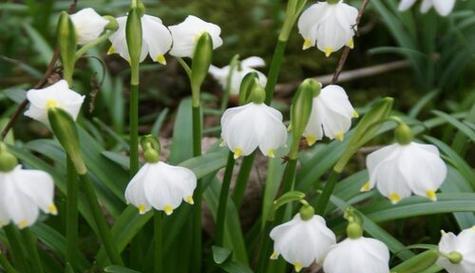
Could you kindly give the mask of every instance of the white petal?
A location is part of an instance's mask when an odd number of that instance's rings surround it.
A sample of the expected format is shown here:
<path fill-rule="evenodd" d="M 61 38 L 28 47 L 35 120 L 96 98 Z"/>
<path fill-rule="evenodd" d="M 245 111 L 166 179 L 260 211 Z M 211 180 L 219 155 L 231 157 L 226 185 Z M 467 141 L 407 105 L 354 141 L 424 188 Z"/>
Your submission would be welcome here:
<path fill-rule="evenodd" d="M 262 109 L 259 114 L 255 116 L 255 120 L 253 121 L 255 124 L 255 129 L 258 134 L 259 142 L 259 148 L 263 154 L 269 156 L 273 157 L 276 150 L 287 142 L 287 130 L 285 126 L 282 121 L 282 114 L 275 109 L 264 104 L 262 104 L 260 108 Z"/>
<path fill-rule="evenodd" d="M 255 68 L 264 67 L 266 64 L 264 60 L 260 57 L 256 56 L 251 56 L 241 61 L 241 65 L 242 67 L 251 68 Z"/>
<path fill-rule="evenodd" d="M 109 54 L 113 54 L 115 53 L 119 54 L 122 58 L 128 61 L 130 60 L 126 38 L 126 28 L 127 16 L 117 17 L 116 20 L 117 22 L 119 27 L 118 27 L 117 31 L 112 34 L 109 38 L 112 44 L 110 49 L 109 50 Z"/>
<path fill-rule="evenodd" d="M 131 204 L 138 208 L 141 214 L 145 213 L 151 209 L 151 206 L 148 201 L 145 195 L 145 181 L 149 178 L 151 171 L 151 164 L 145 164 L 137 173 L 132 179 L 129 183 L 126 189 L 125 194 L 126 201 Z"/>
<path fill-rule="evenodd" d="M 165 54 L 171 49 L 172 43 L 172 37 L 168 28 L 164 26 L 159 18 L 147 15 L 142 16 L 143 35 L 143 39 L 146 44 L 149 51 L 150 58 L 155 61 L 162 61 Z"/>
<path fill-rule="evenodd" d="M 441 16 L 445 16 L 449 15 L 452 11 L 455 5 L 455 0 L 433 0 L 433 4 L 436 10 Z"/>
<path fill-rule="evenodd" d="M 105 19 L 97 13 L 94 9 L 90 8 L 85 8 L 70 16 L 73 23 L 75 27 L 76 33 L 78 40 L 78 44 L 83 45 L 96 39 L 97 39 L 104 30 L 105 26 L 108 25 L 109 21 Z"/>
<path fill-rule="evenodd" d="M 54 182 L 52 177 L 47 173 L 43 171 L 35 170 L 27 170 L 17 169 L 14 173 L 13 179 L 15 184 L 20 191 L 27 196 L 42 210 L 47 213 L 57 214 L 56 208 L 54 205 Z"/>
<path fill-rule="evenodd" d="M 401 1 L 399 5 L 399 9 L 400 11 L 404 11 L 407 10 L 413 6 L 416 1 L 417 0 L 401 0 Z"/>
<path fill-rule="evenodd" d="M 434 5 L 433 0 L 423 0 L 423 1 L 420 8 L 422 13 L 427 13 L 432 6 Z"/>
<path fill-rule="evenodd" d="M 231 108 L 225 111 L 221 120 L 222 130 L 222 137 L 227 147 L 233 152 L 238 154 L 237 156 L 243 155 L 246 156 L 253 152 L 259 144 L 259 138 L 255 131 L 255 127 L 253 122 L 256 112 L 255 104 L 251 103 L 240 107 Z"/>
<path fill-rule="evenodd" d="M 196 44 L 201 34 L 206 32 L 210 34 L 213 42 L 213 50 L 221 46 L 223 42 L 220 36 L 221 32 L 221 28 L 214 24 L 206 22 L 195 16 L 188 16 L 182 23 L 169 27 L 173 40 L 173 46 L 170 52 L 171 55 L 178 57 L 193 57 L 194 52 Z"/>
<path fill-rule="evenodd" d="M 298 24 L 299 33 L 302 35 L 305 41 L 304 48 L 310 47 L 315 45 L 315 41 L 317 38 L 317 26 L 326 11 L 328 4 L 325 2 L 318 2 L 312 5 L 307 9 L 303 12 L 299 19 Z"/>
<path fill-rule="evenodd" d="M 378 165 L 386 160 L 391 160 L 391 158 L 393 158 L 394 151 L 398 148 L 398 144 L 392 144 L 375 151 L 368 155 L 366 159 L 366 164 L 369 174 L 370 179 L 369 181 L 368 190 L 373 188 L 376 182 L 376 175 L 377 167 Z"/>

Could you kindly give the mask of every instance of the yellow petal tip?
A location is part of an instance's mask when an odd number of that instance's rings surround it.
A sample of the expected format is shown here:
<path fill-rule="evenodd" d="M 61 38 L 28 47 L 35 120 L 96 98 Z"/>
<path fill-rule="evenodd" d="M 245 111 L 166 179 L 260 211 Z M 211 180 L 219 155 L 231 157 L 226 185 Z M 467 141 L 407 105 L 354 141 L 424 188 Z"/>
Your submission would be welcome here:
<path fill-rule="evenodd" d="M 390 194 L 389 195 L 388 197 L 392 204 L 396 204 L 400 202 L 401 198 L 400 195 L 394 192 Z"/>
<path fill-rule="evenodd" d="M 242 156 L 242 150 L 241 148 L 237 148 L 235 149 L 234 150 L 234 159 L 237 159 Z"/>
<path fill-rule="evenodd" d="M 111 46 L 108 51 L 107 54 L 110 55 L 116 53 L 116 49 L 112 46 Z"/>
<path fill-rule="evenodd" d="M 275 150 L 273 149 L 269 149 L 268 153 L 267 154 L 268 157 L 271 158 L 275 158 Z"/>
<path fill-rule="evenodd" d="M 340 131 L 341 132 L 337 132 L 335 136 L 335 140 L 336 139 L 341 142 L 342 141 L 344 140 L 344 132 Z"/>
<path fill-rule="evenodd" d="M 300 272 L 303 268 L 302 264 L 298 262 L 293 264 L 294 266 L 294 268 L 296 272 Z"/>
<path fill-rule="evenodd" d="M 324 53 L 326 57 L 330 57 L 333 52 L 334 52 L 333 48 L 325 48 L 324 51 Z"/>
<path fill-rule="evenodd" d="M 55 204 L 50 204 L 48 207 L 48 212 L 53 215 L 57 215 L 58 213 L 58 212 L 57 208 Z"/>
<path fill-rule="evenodd" d="M 279 253 L 275 251 L 274 251 L 270 257 L 271 260 L 277 260 L 279 256 Z"/>
<path fill-rule="evenodd" d="M 163 209 L 163 210 L 165 213 L 165 214 L 169 216 L 170 215 L 173 213 L 173 209 L 171 205 L 165 205 Z"/>
<path fill-rule="evenodd" d="M 155 57 L 155 61 L 163 65 L 166 65 L 167 63 L 166 59 L 164 55 L 158 55 Z"/>
<path fill-rule="evenodd" d="M 309 147 L 310 146 L 311 146 L 315 144 L 317 140 L 317 137 L 314 135 L 309 135 L 305 136 L 306 141 Z"/>
<path fill-rule="evenodd" d="M 194 205 L 194 201 L 192 196 L 189 196 L 185 197 L 184 201 L 185 199 L 185 203 L 186 202 L 191 205 Z"/>
<path fill-rule="evenodd" d="M 48 99 L 46 103 L 46 104 L 47 109 L 52 109 L 58 107 L 59 104 L 57 100 L 55 99 Z"/>
<path fill-rule="evenodd" d="M 26 220 L 21 220 L 17 225 L 19 229 L 23 229 L 29 226 L 29 222 Z"/>
<path fill-rule="evenodd" d="M 361 187 L 360 192 L 367 192 L 371 190 L 371 185 L 369 181 L 367 182 Z"/>
<path fill-rule="evenodd" d="M 354 41 L 352 37 L 346 44 L 346 46 L 350 48 L 351 49 L 355 48 L 354 47 Z"/>
<path fill-rule="evenodd" d="M 354 111 L 352 115 L 353 118 L 359 118 L 359 113 L 356 111 Z"/>
<path fill-rule="evenodd" d="M 311 46 L 312 48 L 312 41 L 309 39 L 305 39 L 303 45 L 303 50 L 306 50 L 310 48 Z"/>
<path fill-rule="evenodd" d="M 146 213 L 146 208 L 144 204 L 140 204 L 138 207 L 139 213 L 140 214 L 142 215 Z"/>
<path fill-rule="evenodd" d="M 429 199 L 433 201 L 437 201 L 437 199 L 436 192 L 432 190 L 428 190 L 427 192 L 426 190 L 426 195 Z"/>

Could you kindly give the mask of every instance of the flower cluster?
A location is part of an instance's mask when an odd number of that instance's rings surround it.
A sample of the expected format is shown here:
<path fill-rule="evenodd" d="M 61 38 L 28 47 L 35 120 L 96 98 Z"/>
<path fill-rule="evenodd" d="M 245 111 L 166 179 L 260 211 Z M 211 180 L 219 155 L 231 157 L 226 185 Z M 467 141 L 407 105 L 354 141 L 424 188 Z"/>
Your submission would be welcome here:
<path fill-rule="evenodd" d="M 420 8 L 421 12 L 425 13 L 429 11 L 433 6 L 437 12 L 438 13 L 442 16 L 446 16 L 450 14 L 452 11 L 455 5 L 456 0 L 423 0 Z M 418 0 L 401 0 L 400 4 L 399 5 L 399 10 L 403 11 L 407 10 L 413 6 L 416 2 Z"/>

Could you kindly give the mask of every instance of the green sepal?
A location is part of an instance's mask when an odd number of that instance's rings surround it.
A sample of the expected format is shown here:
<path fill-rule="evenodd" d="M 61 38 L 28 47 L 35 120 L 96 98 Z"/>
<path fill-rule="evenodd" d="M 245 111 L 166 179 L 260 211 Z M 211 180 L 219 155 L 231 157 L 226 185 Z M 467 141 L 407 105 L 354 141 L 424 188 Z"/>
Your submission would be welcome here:
<path fill-rule="evenodd" d="M 139 85 L 139 71 L 140 59 L 142 48 L 142 30 L 141 17 L 139 8 L 135 7 L 130 10 L 127 18 L 126 27 L 126 38 L 128 50 L 130 58 L 129 61 L 131 69 L 131 85 Z"/>
<path fill-rule="evenodd" d="M 18 161 L 16 157 L 7 150 L 7 146 L 2 142 L 0 142 L 0 172 L 7 172 L 11 171 L 18 165 Z"/>
<path fill-rule="evenodd" d="M 193 56 L 193 60 L 191 70 L 191 83 L 193 102 L 193 106 L 196 107 L 200 105 L 199 99 L 200 95 L 200 90 L 201 86 L 209 72 L 209 68 L 211 64 L 212 60 L 213 46 L 213 42 L 211 37 L 209 33 L 205 32 L 199 38 L 197 42 Z"/>
<path fill-rule="evenodd" d="M 75 58 L 77 43 L 77 37 L 74 25 L 68 13 L 64 12 L 61 12 L 59 19 L 57 30 L 57 39 L 60 52 L 61 61 L 63 65 L 63 70 L 64 78 L 70 86 L 72 83 L 73 73 L 75 64 L 76 56 Z"/>
<path fill-rule="evenodd" d="M 407 260 L 393 268 L 391 270 L 392 273 L 416 273 L 421 272 L 430 267 L 438 260 L 439 254 L 435 245 L 434 249 L 428 250 L 422 253 Z"/>
<path fill-rule="evenodd" d="M 334 167 L 334 172 L 341 173 L 348 162 L 355 153 L 364 145 L 376 136 L 377 136 L 379 130 L 384 121 L 388 118 L 391 113 L 393 104 L 393 98 L 387 97 L 377 102 L 368 112 L 361 120 L 356 127 L 354 133 L 349 141 L 348 145 L 345 151 L 342 156 L 339 160 Z"/>
<path fill-rule="evenodd" d="M 242 105 L 249 103 L 249 98 L 252 91 L 258 82 L 258 75 L 255 71 L 250 73 L 246 74 L 242 81 L 241 82 L 239 96 L 239 104 Z"/>
<path fill-rule="evenodd" d="M 144 152 L 144 157 L 146 162 L 151 163 L 155 163 L 159 162 L 160 154 L 161 149 L 159 139 L 152 135 L 147 135 L 143 137 L 142 137 L 140 142 L 141 144 L 142 149 Z"/>
<path fill-rule="evenodd" d="M 53 132 L 67 154 L 71 159 L 78 174 L 83 175 L 87 173 L 87 168 L 84 162 L 81 154 L 80 147 L 79 137 L 75 121 L 73 119 L 67 112 L 57 107 L 52 108 L 48 109 L 48 118 Z"/>

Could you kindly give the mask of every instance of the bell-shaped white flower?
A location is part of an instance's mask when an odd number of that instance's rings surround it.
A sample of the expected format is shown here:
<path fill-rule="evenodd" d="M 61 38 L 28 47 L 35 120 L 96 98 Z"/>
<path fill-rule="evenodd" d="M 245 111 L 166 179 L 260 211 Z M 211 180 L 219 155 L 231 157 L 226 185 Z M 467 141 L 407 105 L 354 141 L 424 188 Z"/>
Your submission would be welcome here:
<path fill-rule="evenodd" d="M 325 136 L 331 139 L 336 139 L 340 141 L 344 140 L 344 134 L 351 128 L 351 119 L 359 116 L 352 106 L 346 93 L 342 87 L 335 85 L 328 85 L 320 91 L 320 94 L 314 97 L 311 115 L 304 134 L 308 144 L 313 145 L 317 140 L 321 140 Z"/>
<path fill-rule="evenodd" d="M 431 9 L 430 8 L 434 7 L 437 12 L 438 13 L 442 16 L 446 16 L 450 14 L 454 8 L 456 0 L 423 0 L 422 4 L 421 5 L 421 12 L 425 13 L 429 11 Z M 400 4 L 399 5 L 399 9 L 400 11 L 404 11 L 410 8 L 414 5 L 417 0 L 401 0 Z"/>
<path fill-rule="evenodd" d="M 275 157 L 275 151 L 286 143 L 287 139 L 287 131 L 285 126 L 282 121 L 283 117 L 279 111 L 263 103 L 256 103 L 252 102 L 245 105 L 228 109 L 224 113 L 221 119 L 222 132 L 221 136 L 223 140 L 223 144 L 229 148 L 233 152 L 236 159 L 242 156 L 246 156 L 252 153 L 258 147 L 264 155 L 271 157 Z"/>
<path fill-rule="evenodd" d="M 153 61 L 158 62 L 162 64 L 166 64 L 165 54 L 169 51 L 172 45 L 172 38 L 170 32 L 166 26 L 164 26 L 160 18 L 148 15 L 143 15 L 141 19 L 142 29 L 142 46 L 140 59 L 141 63 L 146 58 L 148 54 Z M 111 41 L 112 45 L 108 53 L 112 54 L 116 53 L 129 62 L 130 59 L 126 37 L 126 28 L 127 16 L 116 18 L 119 26 L 118 30 L 108 39 Z"/>
<path fill-rule="evenodd" d="M 62 80 L 44 89 L 32 89 L 27 92 L 26 97 L 30 104 L 29 108 L 25 113 L 25 115 L 41 122 L 49 126 L 48 113 L 48 109 L 52 107 L 57 107 L 69 113 L 73 119 L 76 119 L 79 113 L 85 97 L 70 89 L 66 80 Z"/>
<path fill-rule="evenodd" d="M 104 18 L 97 13 L 94 9 L 90 8 L 85 8 L 71 15 L 70 17 L 74 25 L 78 41 L 78 44 L 83 45 L 90 42 L 96 40 L 100 36 L 104 29 L 110 22 Z"/>
<path fill-rule="evenodd" d="M 19 165 L 9 172 L 0 172 L 0 227 L 9 224 L 11 220 L 21 229 L 33 225 L 36 221 L 39 215 L 40 210 L 53 215 L 57 215 L 57 209 L 53 202 L 54 194 L 54 184 L 53 179 L 47 172 L 36 170 L 26 170 Z"/>
<path fill-rule="evenodd" d="M 176 57 L 188 57 L 192 58 L 194 53 L 197 42 L 200 37 L 203 33 L 207 33 L 211 36 L 213 44 L 213 50 L 219 47 L 224 43 L 220 36 L 221 32 L 221 28 L 217 25 L 203 21 L 203 20 L 195 16 L 190 15 L 182 23 L 169 27 L 169 28 L 173 38 L 173 46 L 170 52 L 170 54 Z"/>
<path fill-rule="evenodd" d="M 144 214 L 153 208 L 164 212 L 169 215 L 184 201 L 193 205 L 193 193 L 197 184 L 197 179 L 194 173 L 190 170 L 184 167 L 174 166 L 161 162 L 156 163 L 146 163 L 131 180 L 126 189 L 125 194 L 127 202 L 138 208 L 140 214 Z"/>
<path fill-rule="evenodd" d="M 309 266 L 315 262 L 321 264 L 324 258 L 327 254 L 332 245 L 336 244 L 336 238 L 334 233 L 327 227 L 324 219 L 320 215 L 315 215 L 311 218 L 307 220 L 302 219 L 301 213 L 297 213 L 291 221 L 280 225 L 272 229 L 270 236 L 274 242 L 274 252 L 270 259 L 277 259 L 280 254 L 287 262 L 294 265 L 295 271 L 298 272 L 303 268 Z"/>
<path fill-rule="evenodd" d="M 366 162 L 370 177 L 368 182 L 363 186 L 362 191 L 367 191 L 371 189 L 376 185 L 377 189 L 393 203 L 397 203 L 402 199 L 408 197 L 413 193 L 420 196 L 424 196 L 434 201 L 436 200 L 436 192 L 445 179 L 447 174 L 447 166 L 440 157 L 438 149 L 434 145 L 422 144 L 412 142 L 405 145 L 397 143 L 387 146 L 368 155 Z"/>
<path fill-rule="evenodd" d="M 436 263 L 450 273 L 475 273 L 475 227 L 464 230 L 457 236 L 451 232 L 449 233 L 442 232 L 442 237 L 438 246 L 441 255 Z"/>
<path fill-rule="evenodd" d="M 386 245 L 380 241 L 372 238 L 359 237 L 354 239 L 348 238 L 334 246 L 330 249 L 323 264 L 323 269 L 325 273 L 390 273 L 389 264 L 390 254 Z"/>
<path fill-rule="evenodd" d="M 330 3 L 326 2 L 319 2 L 311 6 L 303 12 L 298 22 L 299 31 L 304 39 L 303 50 L 307 49 L 316 45 L 328 57 L 334 52 L 339 50 L 345 45 L 351 48 L 354 48 L 353 38 L 356 31 L 356 22 L 358 14 L 358 10 L 342 1 L 338 1 L 335 3 Z"/>
<path fill-rule="evenodd" d="M 241 83 L 246 75 L 253 72 L 257 73 L 260 86 L 265 86 L 267 83 L 267 77 L 261 72 L 255 69 L 256 68 L 265 66 L 265 62 L 262 58 L 258 57 L 249 57 L 249 58 L 242 60 L 239 67 L 235 67 L 232 72 L 230 86 L 230 95 L 238 95 L 240 90 Z M 231 71 L 231 66 L 226 66 L 221 68 L 211 65 L 209 71 L 212 76 L 217 80 L 224 90 L 227 86 L 228 80 L 229 75 Z"/>

